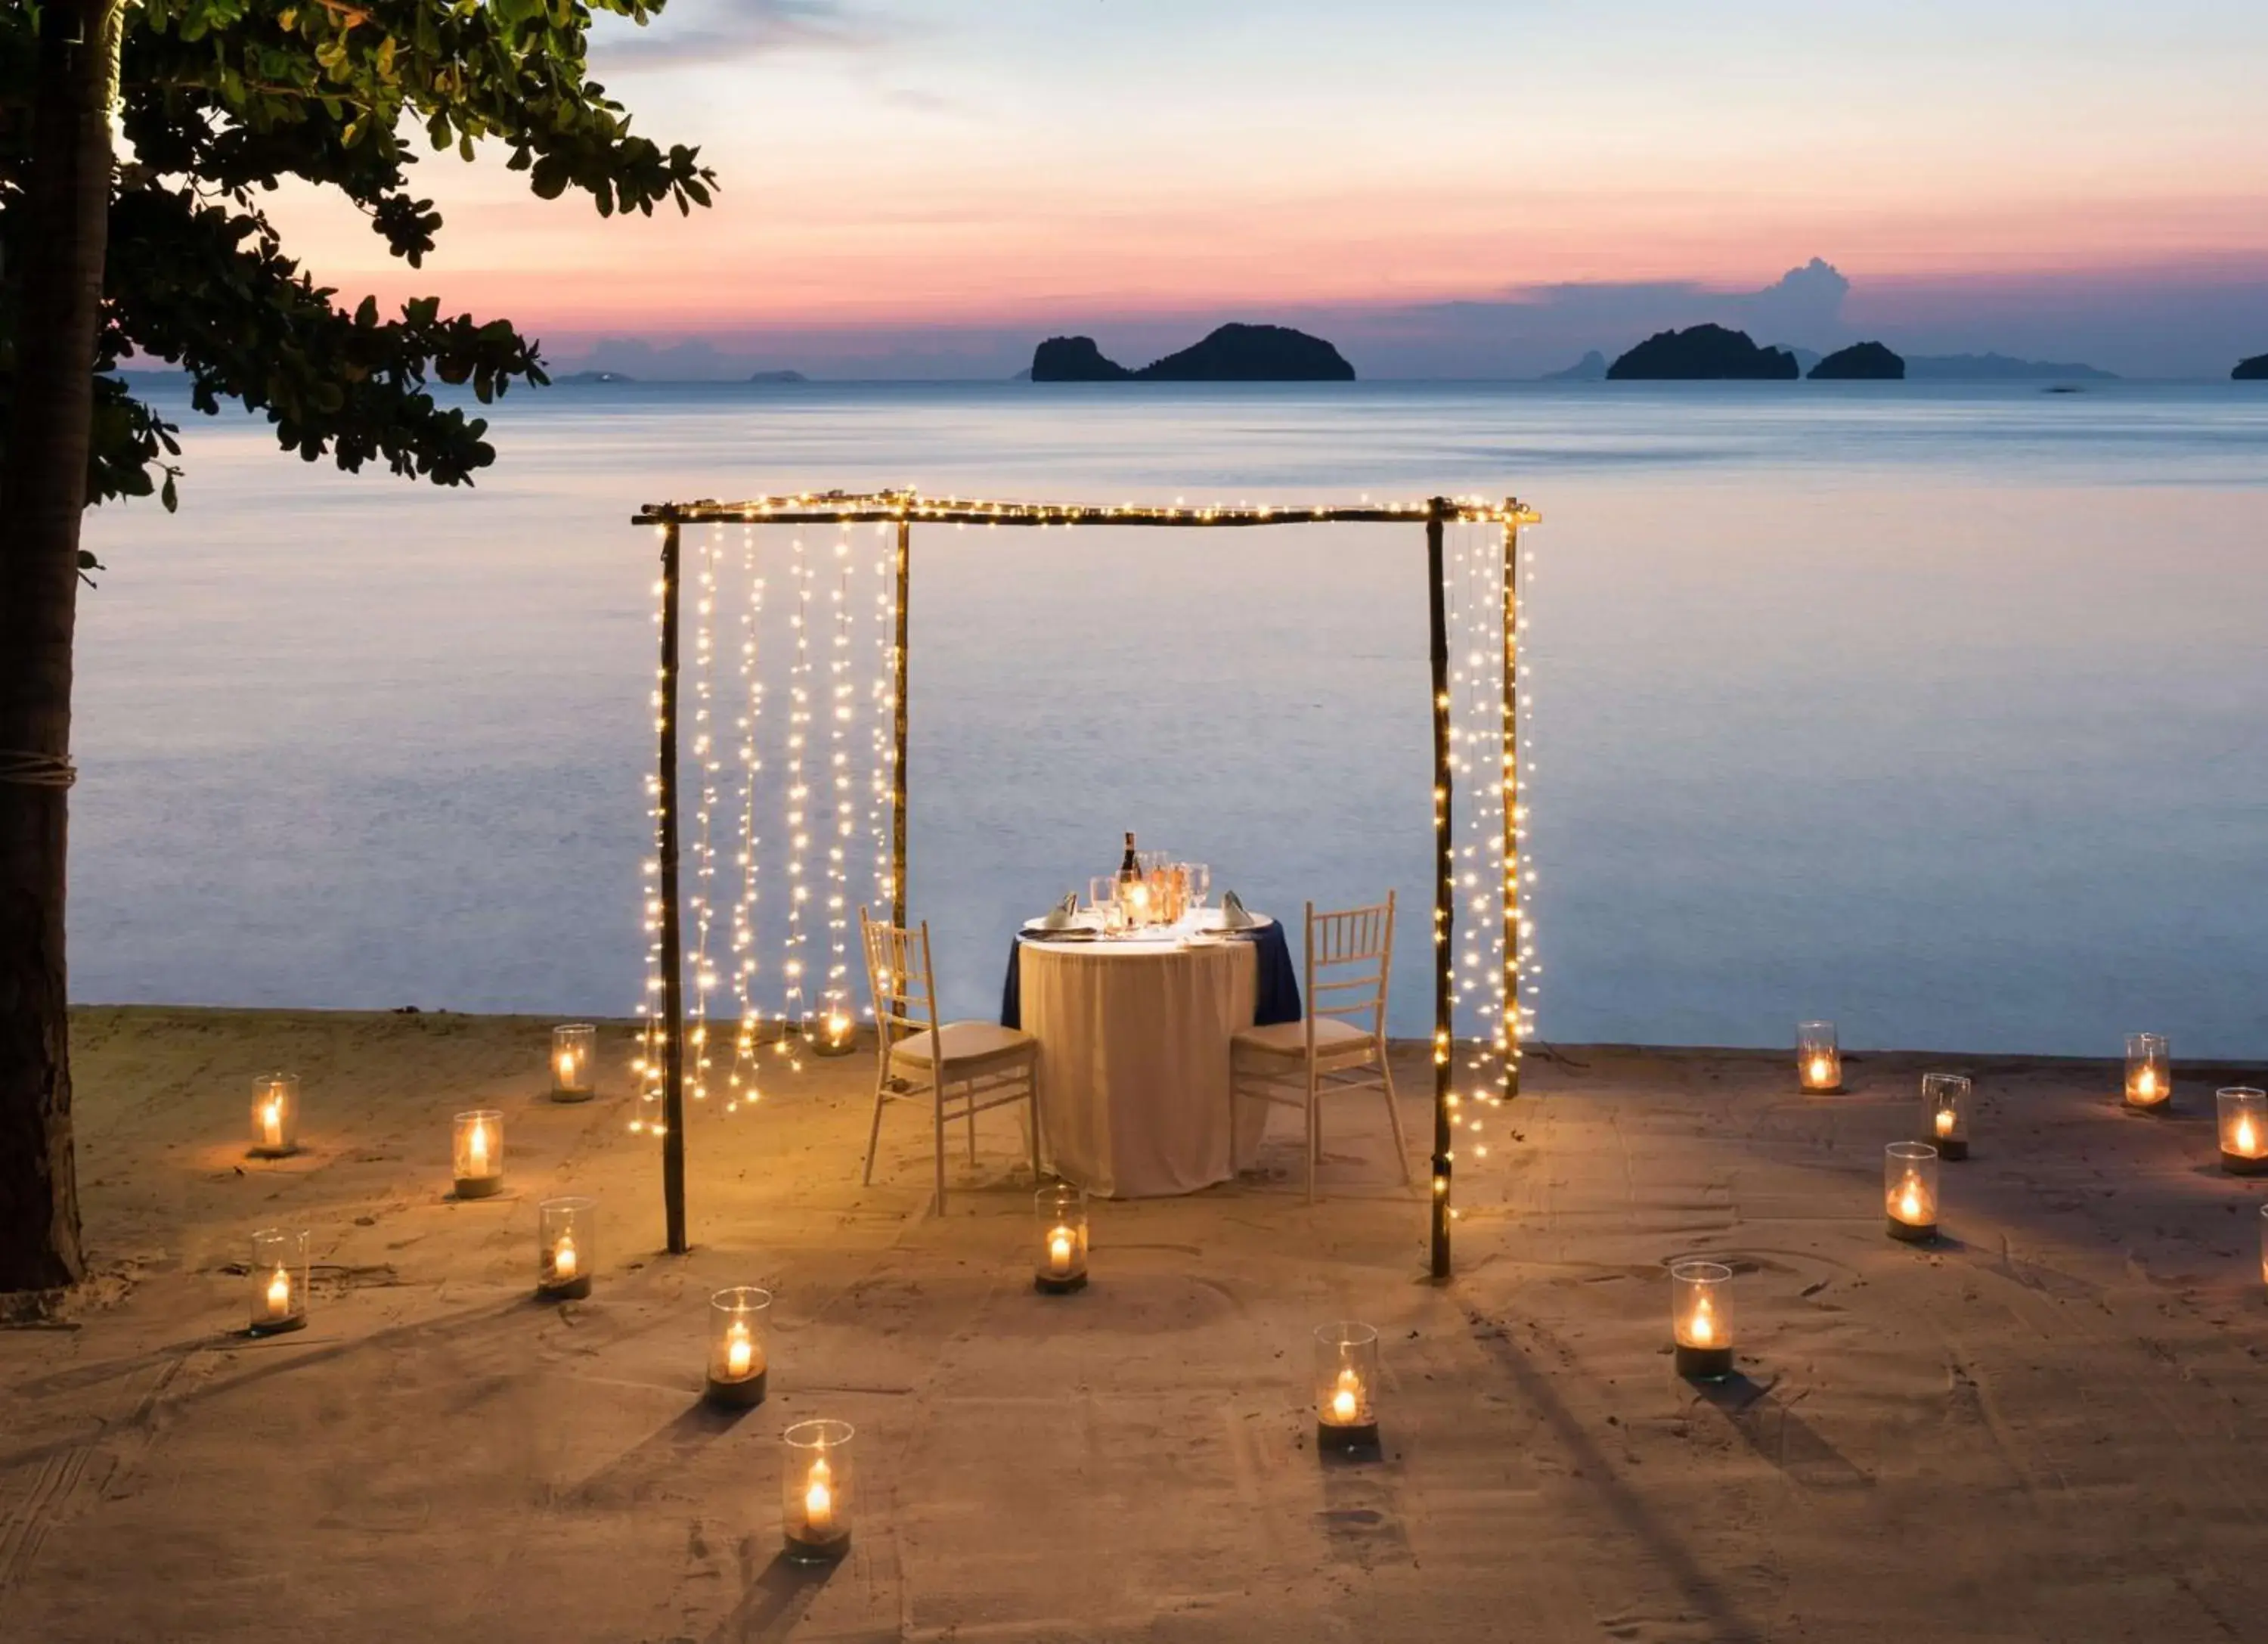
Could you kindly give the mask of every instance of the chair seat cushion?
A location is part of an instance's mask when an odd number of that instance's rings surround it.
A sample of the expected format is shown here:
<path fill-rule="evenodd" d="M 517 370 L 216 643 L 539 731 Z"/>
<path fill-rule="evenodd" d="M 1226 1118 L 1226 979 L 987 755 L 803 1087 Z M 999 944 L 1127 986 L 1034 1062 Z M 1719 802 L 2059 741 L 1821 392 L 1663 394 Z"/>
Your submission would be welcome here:
<path fill-rule="evenodd" d="M 1288 1022 L 1239 1030 L 1232 1038 L 1233 1050 L 1279 1058 L 1303 1058 L 1306 1053 L 1307 1023 L 1303 1019 Z M 1373 1035 L 1336 1017 L 1322 1016 L 1314 1019 L 1315 1048 L 1319 1058 L 1366 1051 L 1376 1043 Z"/>
<path fill-rule="evenodd" d="M 945 1061 L 953 1064 L 968 1064 L 1012 1057 L 1028 1051 L 1036 1044 L 1031 1035 L 990 1022 L 971 1020 L 945 1023 L 935 1036 L 942 1039 Z M 936 1058 L 932 1034 L 926 1031 L 911 1036 L 892 1046 L 891 1058 L 928 1066 Z"/>

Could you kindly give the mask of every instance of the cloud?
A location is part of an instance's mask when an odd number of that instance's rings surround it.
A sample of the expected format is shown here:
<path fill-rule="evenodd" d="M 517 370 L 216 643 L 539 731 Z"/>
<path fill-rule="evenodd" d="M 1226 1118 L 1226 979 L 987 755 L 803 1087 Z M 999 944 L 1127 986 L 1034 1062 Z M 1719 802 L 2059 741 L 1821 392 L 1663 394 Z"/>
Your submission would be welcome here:
<path fill-rule="evenodd" d="M 875 44 L 881 33 L 875 22 L 837 0 L 679 0 L 651 25 L 608 26 L 604 18 L 593 29 L 593 55 L 609 63 L 640 69 L 714 63 L 796 48 L 855 49 Z"/>

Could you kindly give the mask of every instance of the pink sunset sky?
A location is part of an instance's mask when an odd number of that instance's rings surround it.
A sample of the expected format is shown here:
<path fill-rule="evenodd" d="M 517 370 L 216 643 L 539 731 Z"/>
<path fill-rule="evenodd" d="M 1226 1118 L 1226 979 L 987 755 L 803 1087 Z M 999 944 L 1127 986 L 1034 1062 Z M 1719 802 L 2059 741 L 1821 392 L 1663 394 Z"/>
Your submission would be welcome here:
<path fill-rule="evenodd" d="M 604 222 L 578 201 L 538 202 L 500 164 L 428 157 L 417 180 L 447 216 L 441 253 L 419 271 L 392 265 L 351 215 L 295 196 L 279 212 L 315 275 L 348 295 L 438 292 L 450 306 L 512 315 L 569 364 L 604 337 L 714 348 L 725 358 L 865 375 L 926 361 L 910 374 L 992 374 L 1050 329 L 1080 329 L 1132 350 L 1232 317 L 1339 326 L 1366 374 L 1457 374 L 1458 347 L 1476 347 L 1475 375 L 1544 366 L 1676 307 L 1667 293 L 1753 292 L 1817 255 L 1852 282 L 1832 324 L 1933 347 L 2057 347 L 2140 373 L 2225 372 L 2232 352 L 2268 350 L 2268 6 L 2208 1 L 1972 0 L 1691 5 L 1145 0 L 676 0 L 652 29 L 601 25 L 597 72 L 657 140 L 697 143 L 723 181 L 717 207 L 686 218 Z M 1492 305 L 1496 343 L 1401 348 L 1437 304 Z"/>

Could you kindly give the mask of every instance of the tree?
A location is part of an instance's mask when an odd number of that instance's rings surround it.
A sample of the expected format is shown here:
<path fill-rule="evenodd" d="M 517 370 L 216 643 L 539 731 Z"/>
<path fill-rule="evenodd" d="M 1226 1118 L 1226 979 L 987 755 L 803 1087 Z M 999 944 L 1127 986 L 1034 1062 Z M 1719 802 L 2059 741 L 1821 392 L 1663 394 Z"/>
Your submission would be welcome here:
<path fill-rule="evenodd" d="M 595 11 L 648 22 L 665 0 L 17 0 L 0 12 L 0 1291 L 57 1286 L 83 1272 L 72 1161 L 64 925 L 72 645 L 85 507 L 113 498 L 156 495 L 177 505 L 176 431 L 110 372 L 129 354 L 179 363 L 202 413 L 232 400 L 268 413 L 284 448 L 351 470 L 379 459 L 395 474 L 460 485 L 494 459 L 484 420 L 435 399 L 432 379 L 491 402 L 514 381 L 545 382 L 536 346 L 506 321 L 444 315 L 427 298 L 386 319 L 369 298 L 349 312 L 286 254 L 259 196 L 289 177 L 341 191 L 397 256 L 417 267 L 443 223 L 410 184 L 418 144 L 471 159 L 481 144 L 500 144 L 541 198 L 579 189 L 605 214 L 708 204 L 713 178 L 692 149 L 647 141 L 586 71 L 586 41 Z"/>

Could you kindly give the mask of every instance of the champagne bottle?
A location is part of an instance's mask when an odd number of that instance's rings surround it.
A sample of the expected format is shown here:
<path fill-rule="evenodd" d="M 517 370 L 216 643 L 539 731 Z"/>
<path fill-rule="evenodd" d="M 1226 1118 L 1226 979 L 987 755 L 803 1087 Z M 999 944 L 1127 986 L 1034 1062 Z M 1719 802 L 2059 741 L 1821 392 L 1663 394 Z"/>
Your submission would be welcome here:
<path fill-rule="evenodd" d="M 1138 881 L 1142 877 L 1137 858 L 1134 832 L 1129 831 L 1124 834 L 1125 844 L 1123 856 L 1116 876 L 1118 883 L 1123 885 Z"/>

